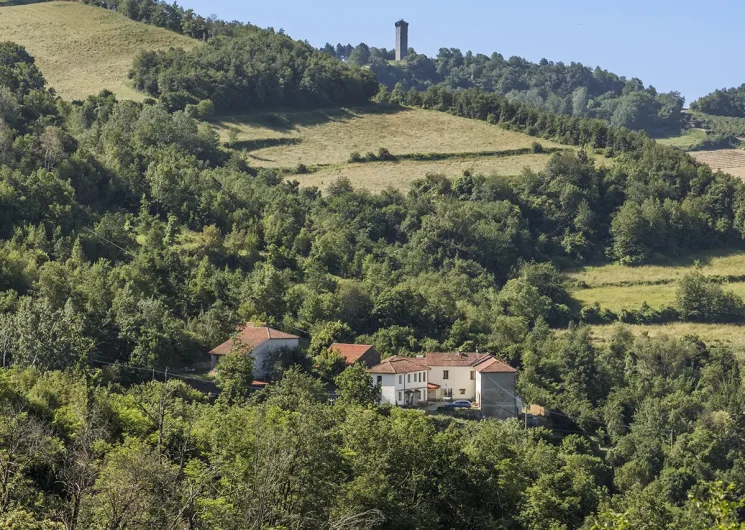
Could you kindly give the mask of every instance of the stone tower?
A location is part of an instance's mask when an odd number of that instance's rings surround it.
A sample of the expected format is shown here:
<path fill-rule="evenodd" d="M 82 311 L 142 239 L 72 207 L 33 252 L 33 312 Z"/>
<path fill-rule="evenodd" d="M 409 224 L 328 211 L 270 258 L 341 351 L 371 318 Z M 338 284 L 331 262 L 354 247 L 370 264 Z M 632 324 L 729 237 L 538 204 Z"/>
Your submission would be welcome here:
<path fill-rule="evenodd" d="M 409 24 L 402 19 L 395 23 L 396 31 L 396 50 L 395 57 L 396 61 L 399 61 L 406 57 L 408 53 L 408 28 Z"/>

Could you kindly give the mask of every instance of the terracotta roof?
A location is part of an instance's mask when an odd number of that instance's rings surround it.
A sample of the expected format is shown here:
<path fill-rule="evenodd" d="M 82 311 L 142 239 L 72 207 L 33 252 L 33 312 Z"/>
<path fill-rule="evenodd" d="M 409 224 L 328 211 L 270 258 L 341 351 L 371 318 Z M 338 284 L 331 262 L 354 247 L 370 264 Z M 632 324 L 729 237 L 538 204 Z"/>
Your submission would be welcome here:
<path fill-rule="evenodd" d="M 412 372 L 425 371 L 430 369 L 426 366 L 425 358 L 411 358 L 392 356 L 385 359 L 379 364 L 366 370 L 368 373 L 391 374 L 408 373 Z"/>
<path fill-rule="evenodd" d="M 491 357 L 483 361 L 483 362 L 476 366 L 476 371 L 484 373 L 515 373 L 518 371 L 505 362 L 490 356 Z"/>
<path fill-rule="evenodd" d="M 254 327 L 251 323 L 247 323 L 234 339 L 233 337 L 211 350 L 209 354 L 220 355 L 227 355 L 231 353 L 236 346 L 247 351 L 250 348 L 255 348 L 269 340 L 284 339 L 299 339 L 298 336 L 293 335 L 267 327 Z"/>
<path fill-rule="evenodd" d="M 426 354 L 426 362 L 428 366 L 463 366 L 461 367 L 475 366 L 491 357 L 488 353 L 442 352 L 431 352 Z"/>
<path fill-rule="evenodd" d="M 428 382 L 427 387 L 429 390 L 435 390 L 441 388 L 441 386 L 433 383 L 429 383 Z"/>
<path fill-rule="evenodd" d="M 373 347 L 372 345 L 345 344 L 339 343 L 334 343 L 329 347 L 329 351 L 338 351 L 343 356 L 344 356 L 348 365 L 352 364 Z"/>

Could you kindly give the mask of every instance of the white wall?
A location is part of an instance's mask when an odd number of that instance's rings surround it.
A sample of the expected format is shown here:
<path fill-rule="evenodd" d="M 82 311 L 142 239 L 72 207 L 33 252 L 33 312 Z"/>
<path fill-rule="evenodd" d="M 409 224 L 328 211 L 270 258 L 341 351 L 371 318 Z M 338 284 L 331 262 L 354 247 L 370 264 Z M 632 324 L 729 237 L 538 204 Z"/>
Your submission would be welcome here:
<path fill-rule="evenodd" d="M 471 378 L 471 373 L 476 371 L 474 367 L 449 366 L 431 366 L 430 375 L 430 382 L 441 386 L 437 396 L 441 399 L 445 396 L 445 389 L 452 389 L 452 399 L 457 400 L 462 399 L 475 400 L 476 396 L 476 380 Z M 443 379 L 444 371 L 448 371 L 448 379 Z M 460 389 L 465 389 L 465 394 L 461 394 Z"/>
<path fill-rule="evenodd" d="M 282 348 L 288 348 L 293 349 L 298 347 L 298 339 L 269 339 L 252 350 L 252 354 L 254 361 L 254 379 L 259 380 L 266 380 L 272 369 L 272 353 Z"/>
<path fill-rule="evenodd" d="M 417 390 L 419 393 L 419 401 L 426 401 L 427 397 L 427 387 L 428 371 L 423 371 L 406 374 L 380 374 L 370 373 L 373 384 L 378 384 L 378 376 L 382 377 L 381 386 L 381 402 L 396 405 L 403 405 L 405 402 L 404 390 Z"/>

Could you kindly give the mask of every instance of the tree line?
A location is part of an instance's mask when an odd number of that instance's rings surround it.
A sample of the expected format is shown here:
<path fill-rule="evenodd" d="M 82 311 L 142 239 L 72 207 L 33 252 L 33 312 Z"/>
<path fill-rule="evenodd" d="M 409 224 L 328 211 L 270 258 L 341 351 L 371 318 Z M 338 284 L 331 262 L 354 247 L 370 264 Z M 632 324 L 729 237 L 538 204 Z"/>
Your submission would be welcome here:
<path fill-rule="evenodd" d="M 503 95 L 510 101 L 558 114 L 602 119 L 613 125 L 646 131 L 650 134 L 678 134 L 684 124 L 684 99 L 678 92 L 660 93 L 652 86 L 646 86 L 637 78 L 628 79 L 597 67 L 593 69 L 578 63 L 564 64 L 543 59 L 537 64 L 516 56 L 506 59 L 498 52 L 489 56 L 470 52 L 464 53 L 455 48 L 441 48 L 436 57 L 429 57 L 410 49 L 404 61 L 394 62 L 393 51 L 371 47 L 363 43 L 356 46 L 327 44 L 320 51 L 346 62 L 368 67 L 374 72 L 379 82 L 392 91 L 399 84 L 401 90 L 425 91 L 432 86 L 440 86 L 453 91 L 474 88 Z"/>
<path fill-rule="evenodd" d="M 718 89 L 711 93 L 692 102 L 690 106 L 692 110 L 696 110 L 711 115 L 738 118 L 745 118 L 745 84 L 740 86 L 727 89 Z"/>

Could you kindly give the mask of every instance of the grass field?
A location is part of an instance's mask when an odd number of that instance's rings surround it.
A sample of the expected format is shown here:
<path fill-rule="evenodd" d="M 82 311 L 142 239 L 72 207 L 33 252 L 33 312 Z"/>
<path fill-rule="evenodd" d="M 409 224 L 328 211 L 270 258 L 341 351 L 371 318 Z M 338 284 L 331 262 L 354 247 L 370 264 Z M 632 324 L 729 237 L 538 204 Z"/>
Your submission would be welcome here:
<path fill-rule="evenodd" d="M 702 264 L 702 272 L 708 276 L 729 277 L 741 276 L 745 274 L 745 251 L 721 249 L 713 252 L 696 254 L 673 261 L 667 265 L 651 265 L 639 267 L 627 267 L 615 264 L 596 267 L 589 267 L 569 275 L 573 280 L 584 283 L 588 288 L 573 290 L 573 296 L 584 306 L 598 302 L 601 307 L 617 312 L 623 309 L 638 309 L 645 301 L 650 307 L 657 308 L 674 303 L 678 280 L 692 270 L 697 261 Z M 745 282 L 723 283 L 723 288 L 745 298 Z"/>
<path fill-rule="evenodd" d="M 213 122 L 222 138 L 227 139 L 229 129 L 236 130 L 237 146 L 246 145 L 250 149 L 248 158 L 252 165 L 267 167 L 326 164 L 345 164 L 352 152 L 376 151 L 382 147 L 394 154 L 427 153 L 450 153 L 504 150 L 529 147 L 537 139 L 524 134 L 507 131 L 484 122 L 457 117 L 441 112 L 386 106 L 371 106 L 362 108 L 317 110 L 307 112 L 260 114 L 219 119 Z M 280 145 L 261 148 L 253 148 L 262 140 Z M 545 147 L 561 147 L 554 142 L 538 140 Z"/>
<path fill-rule="evenodd" d="M 690 153 L 696 160 L 708 165 L 714 170 L 719 170 L 737 177 L 741 179 L 745 179 L 745 151 L 738 149 L 721 149 L 709 151 L 696 151 Z"/>
<path fill-rule="evenodd" d="M 164 29 L 132 21 L 117 13 L 75 2 L 51 2 L 28 5 L 0 7 L 0 40 L 16 42 L 24 46 L 34 58 L 50 85 L 65 99 L 82 99 L 105 88 L 112 90 L 121 99 L 132 99 L 141 100 L 144 96 L 129 86 L 127 74 L 137 53 L 143 49 L 162 49 L 174 46 L 188 48 L 197 45 L 197 41 Z"/>
<path fill-rule="evenodd" d="M 519 175 L 523 169 L 527 167 L 537 171 L 545 167 L 551 155 L 545 154 L 532 154 L 499 158 L 469 158 L 430 162 L 412 162 L 351 164 L 324 169 L 312 174 L 304 175 L 295 175 L 291 178 L 298 180 L 302 186 L 316 186 L 323 189 L 340 177 L 347 177 L 355 187 L 365 188 L 373 192 L 385 189 L 390 186 L 400 189 L 407 189 L 412 181 L 425 177 L 427 173 L 443 174 L 449 178 L 456 178 L 462 175 L 465 170 L 487 175 Z"/>
<path fill-rule="evenodd" d="M 668 335 L 675 336 L 694 335 L 698 336 L 708 345 L 721 344 L 728 346 L 742 357 L 745 353 L 745 326 L 736 325 L 720 324 L 673 323 L 661 325 L 622 325 L 636 335 L 646 332 L 649 336 Z M 608 342 L 620 324 L 607 325 L 592 326 L 593 335 L 600 342 Z"/>
<path fill-rule="evenodd" d="M 707 134 L 704 129 L 687 129 L 684 134 L 677 136 L 673 136 L 661 138 L 656 138 L 657 143 L 670 146 L 676 147 L 680 149 L 686 150 L 698 143 L 706 138 Z"/>
<path fill-rule="evenodd" d="M 615 285 L 626 282 L 653 282 L 665 280 L 675 281 L 691 270 L 697 260 L 703 265 L 703 274 L 721 276 L 733 276 L 745 274 L 745 251 L 734 249 L 719 249 L 714 251 L 695 253 L 683 258 L 676 259 L 665 265 L 651 265 L 636 267 L 629 267 L 613 264 L 596 267 L 587 267 L 581 270 L 570 274 L 571 279 L 583 282 L 592 287 L 607 285 Z"/>

